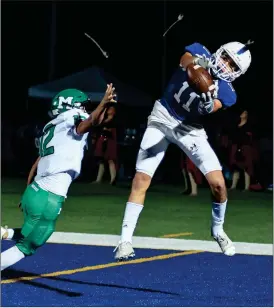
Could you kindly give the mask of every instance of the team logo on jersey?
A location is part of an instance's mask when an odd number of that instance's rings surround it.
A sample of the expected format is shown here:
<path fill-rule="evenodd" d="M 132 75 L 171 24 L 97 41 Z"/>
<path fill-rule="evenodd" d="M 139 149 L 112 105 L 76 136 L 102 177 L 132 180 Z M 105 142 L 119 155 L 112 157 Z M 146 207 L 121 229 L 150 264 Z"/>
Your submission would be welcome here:
<path fill-rule="evenodd" d="M 190 148 L 190 149 L 192 152 L 197 151 L 198 148 L 196 144 L 194 142 L 191 147 Z"/>

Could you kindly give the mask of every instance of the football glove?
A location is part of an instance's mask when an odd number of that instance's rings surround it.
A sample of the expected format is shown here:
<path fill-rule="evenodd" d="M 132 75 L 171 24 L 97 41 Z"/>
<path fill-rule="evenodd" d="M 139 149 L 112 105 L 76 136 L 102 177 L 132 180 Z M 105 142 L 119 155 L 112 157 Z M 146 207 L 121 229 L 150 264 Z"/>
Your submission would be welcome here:
<path fill-rule="evenodd" d="M 209 58 L 208 59 L 204 53 L 201 57 L 201 55 L 196 55 L 194 58 L 193 64 L 197 64 L 201 66 L 205 69 L 208 69 L 214 67 Z"/>
<path fill-rule="evenodd" d="M 214 80 L 214 86 L 215 86 L 213 94 L 212 93 L 213 98 L 217 98 L 218 97 L 218 93 L 219 89 L 218 80 Z"/>
<path fill-rule="evenodd" d="M 198 106 L 198 112 L 203 115 L 208 114 L 212 112 L 214 108 L 214 98 L 213 98 L 211 93 L 209 92 L 205 93 L 207 94 L 203 93 L 202 92 L 201 97 L 200 95 L 201 100 Z"/>

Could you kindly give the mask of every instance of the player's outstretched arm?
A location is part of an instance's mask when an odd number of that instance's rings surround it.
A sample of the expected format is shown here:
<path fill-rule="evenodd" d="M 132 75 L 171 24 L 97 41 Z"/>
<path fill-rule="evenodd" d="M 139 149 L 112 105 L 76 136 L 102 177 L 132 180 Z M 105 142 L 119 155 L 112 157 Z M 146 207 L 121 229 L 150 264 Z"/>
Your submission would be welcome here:
<path fill-rule="evenodd" d="M 41 157 L 39 156 L 33 165 L 29 173 L 27 181 L 27 185 L 29 185 L 31 183 L 35 173 L 37 169 L 37 167 Z"/>
<path fill-rule="evenodd" d="M 111 122 L 113 119 L 116 113 L 116 109 L 115 107 L 110 105 L 109 103 L 106 109 L 105 109 L 102 121 L 100 124 L 103 125 L 105 125 Z"/>
<path fill-rule="evenodd" d="M 212 66 L 211 62 L 210 64 L 210 59 L 205 56 L 207 55 L 199 56 L 193 56 L 191 53 L 187 52 L 181 57 L 180 62 L 180 66 L 186 69 L 189 64 L 198 64 L 206 69 L 211 68 Z"/>
<path fill-rule="evenodd" d="M 86 133 L 90 130 L 91 127 L 97 126 L 101 124 L 106 122 L 106 119 L 109 123 L 111 121 L 114 115 L 114 112 L 113 115 L 105 116 L 109 102 L 110 103 L 116 103 L 114 91 L 115 89 L 112 84 L 107 85 L 107 88 L 104 96 L 101 102 L 97 107 L 86 120 L 80 122 L 76 129 L 77 134 L 82 135 Z"/>
<path fill-rule="evenodd" d="M 222 108 L 222 104 L 220 100 L 213 96 L 213 97 L 208 93 L 204 93 L 204 95 L 202 95 L 202 98 L 201 103 L 199 107 L 199 112 L 202 114 L 206 114 L 213 113 L 217 111 Z M 186 51 L 182 57 L 181 56 L 180 62 L 180 66 L 184 68 L 185 69 L 187 69 L 188 65 L 196 62 L 197 58 L 190 53 Z"/>
<path fill-rule="evenodd" d="M 187 65 L 194 63 L 195 58 L 194 55 L 193 57 L 191 53 L 187 52 L 185 52 L 181 58 L 180 61 L 180 66 L 184 68 L 185 69 L 189 66 Z"/>

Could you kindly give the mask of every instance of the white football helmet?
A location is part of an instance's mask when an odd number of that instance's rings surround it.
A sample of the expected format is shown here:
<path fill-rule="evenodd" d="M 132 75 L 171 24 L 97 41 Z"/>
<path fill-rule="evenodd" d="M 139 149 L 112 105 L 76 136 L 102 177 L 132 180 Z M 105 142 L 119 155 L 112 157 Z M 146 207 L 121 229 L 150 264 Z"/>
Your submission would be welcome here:
<path fill-rule="evenodd" d="M 213 66 L 212 71 L 215 76 L 220 79 L 230 82 L 234 81 L 238 77 L 246 72 L 251 62 L 251 54 L 247 46 L 253 43 L 249 41 L 246 45 L 239 42 L 232 42 L 222 45 L 216 52 L 216 53 L 211 56 L 211 63 Z M 230 62 L 234 62 L 232 66 L 227 64 L 226 62 Z"/>

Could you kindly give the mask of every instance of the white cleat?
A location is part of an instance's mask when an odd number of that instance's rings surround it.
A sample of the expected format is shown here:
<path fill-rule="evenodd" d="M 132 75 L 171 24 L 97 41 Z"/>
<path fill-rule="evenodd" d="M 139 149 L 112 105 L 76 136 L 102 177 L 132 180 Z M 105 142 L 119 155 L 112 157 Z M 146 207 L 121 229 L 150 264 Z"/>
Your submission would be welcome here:
<path fill-rule="evenodd" d="M 214 235 L 213 236 L 213 237 L 220 247 L 223 253 L 228 256 L 232 256 L 235 255 L 236 251 L 235 252 L 235 247 L 233 243 L 229 238 L 225 232 L 223 230 L 220 234 Z"/>
<path fill-rule="evenodd" d="M 3 227 L 1 225 L 1 240 L 2 240 L 4 235 L 6 234 L 8 226 L 7 228 L 7 226 Z"/>
<path fill-rule="evenodd" d="M 132 243 L 128 242 L 119 242 L 118 246 L 114 249 L 114 252 L 117 251 L 114 258 L 118 261 L 122 261 L 127 260 L 130 258 L 133 258 L 135 255 L 135 253 L 132 246 Z"/>

